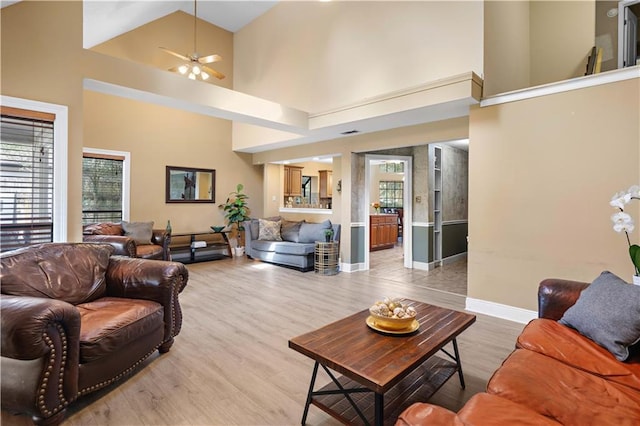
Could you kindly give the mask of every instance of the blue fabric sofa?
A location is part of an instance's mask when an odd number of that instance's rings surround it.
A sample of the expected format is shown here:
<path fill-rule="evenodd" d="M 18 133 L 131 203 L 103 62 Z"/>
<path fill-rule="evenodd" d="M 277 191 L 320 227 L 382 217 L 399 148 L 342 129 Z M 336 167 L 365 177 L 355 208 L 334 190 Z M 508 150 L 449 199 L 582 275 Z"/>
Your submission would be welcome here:
<path fill-rule="evenodd" d="M 333 229 L 333 241 L 339 242 L 341 229 L 340 224 L 333 224 L 328 220 L 321 223 L 311 223 L 303 221 L 297 222 L 276 218 L 263 219 L 263 221 L 276 222 L 280 221 L 281 225 L 280 240 L 274 239 L 260 239 L 260 219 L 253 219 L 243 223 L 245 231 L 245 252 L 251 258 L 283 266 L 297 269 L 303 272 L 314 270 L 314 263 L 315 241 L 325 241 L 325 230 Z"/>

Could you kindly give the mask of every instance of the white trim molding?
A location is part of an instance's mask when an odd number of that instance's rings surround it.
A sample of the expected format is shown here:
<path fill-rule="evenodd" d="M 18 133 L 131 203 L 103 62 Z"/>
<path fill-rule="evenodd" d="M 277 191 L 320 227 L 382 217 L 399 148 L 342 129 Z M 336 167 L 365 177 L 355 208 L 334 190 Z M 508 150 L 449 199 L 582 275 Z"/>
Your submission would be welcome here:
<path fill-rule="evenodd" d="M 0 98 L 0 103 L 5 106 L 48 113 L 55 114 L 54 127 L 54 159 L 53 218 L 53 242 L 64 242 L 68 241 L 67 207 L 68 179 L 68 107 L 64 105 L 52 104 L 38 101 L 1 95 Z"/>
<path fill-rule="evenodd" d="M 355 263 L 351 264 L 347 263 L 340 263 L 340 271 L 343 272 L 350 273 L 365 270 L 364 265 L 364 263 Z"/>
<path fill-rule="evenodd" d="M 520 308 L 489 301 L 471 298 L 467 297 L 465 309 L 469 311 L 487 315 L 525 324 L 538 316 L 537 312 Z"/>
<path fill-rule="evenodd" d="M 640 66 L 629 67 L 571 79 L 514 91 L 489 97 L 481 100 L 480 106 L 485 107 L 528 99 L 575 90 L 607 84 L 636 78 L 640 78 Z"/>

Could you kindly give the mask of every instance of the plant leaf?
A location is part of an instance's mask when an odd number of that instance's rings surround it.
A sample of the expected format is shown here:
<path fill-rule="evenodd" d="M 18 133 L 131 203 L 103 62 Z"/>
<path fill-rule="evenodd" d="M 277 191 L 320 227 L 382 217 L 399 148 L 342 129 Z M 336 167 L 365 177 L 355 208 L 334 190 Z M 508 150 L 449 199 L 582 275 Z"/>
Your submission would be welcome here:
<path fill-rule="evenodd" d="M 636 269 L 636 272 L 640 271 L 640 246 L 638 245 L 631 245 L 629 248 L 629 253 L 632 261 Z"/>

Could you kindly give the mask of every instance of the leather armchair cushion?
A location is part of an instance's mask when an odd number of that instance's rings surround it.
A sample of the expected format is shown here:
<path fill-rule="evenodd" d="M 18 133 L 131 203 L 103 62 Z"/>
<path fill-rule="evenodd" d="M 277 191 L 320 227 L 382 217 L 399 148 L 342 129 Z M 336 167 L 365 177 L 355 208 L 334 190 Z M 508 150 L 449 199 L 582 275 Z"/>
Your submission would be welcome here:
<path fill-rule="evenodd" d="M 551 418 L 563 424 L 582 425 L 613 425 L 636 424 L 640 421 L 640 393 L 626 386 L 620 385 L 564 364 L 550 357 L 524 349 L 516 349 L 505 361 L 500 369 L 495 372 L 487 387 L 488 393 L 502 397 L 523 405 L 540 414 Z"/>
<path fill-rule="evenodd" d="M 106 290 L 105 272 L 109 263 L 109 259 L 114 250 L 111 245 L 76 243 L 78 244 L 60 243 L 50 243 L 37 246 L 32 246 L 2 254 L 2 268 L 0 274 L 2 293 L 19 296 L 45 297 L 64 301 L 75 305 L 81 303 L 91 301 L 103 296 Z"/>
<path fill-rule="evenodd" d="M 105 297 L 95 301 L 77 306 L 81 318 L 80 339 L 80 363 L 87 363 L 92 362 L 116 351 L 120 351 L 138 339 L 151 333 L 156 329 L 164 327 L 163 317 L 164 313 L 163 307 L 159 303 L 146 300 L 111 297 Z"/>
<path fill-rule="evenodd" d="M 527 349 L 555 359 L 563 363 L 604 378 L 610 381 L 629 386 L 640 391 L 640 354 L 635 355 L 624 363 L 617 361 L 611 353 L 591 340 L 586 338 L 573 329 L 552 320 L 544 319 L 536 319 L 529 323 L 518 338 L 516 345 L 519 348 Z"/>
<path fill-rule="evenodd" d="M 158 245 L 137 245 L 136 250 L 137 257 L 147 259 L 157 259 L 162 260 L 164 251 L 162 246 Z"/>

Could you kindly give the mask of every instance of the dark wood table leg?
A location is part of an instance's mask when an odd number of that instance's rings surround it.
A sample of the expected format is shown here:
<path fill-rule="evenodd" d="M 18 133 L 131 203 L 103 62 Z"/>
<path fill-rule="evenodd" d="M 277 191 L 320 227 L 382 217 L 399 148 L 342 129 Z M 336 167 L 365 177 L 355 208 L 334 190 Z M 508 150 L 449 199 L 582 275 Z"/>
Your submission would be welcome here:
<path fill-rule="evenodd" d="M 233 258 L 233 254 L 230 242 L 226 233 L 227 232 L 220 232 L 227 246 L 227 249 L 229 253 L 229 257 Z"/>
<path fill-rule="evenodd" d="M 455 361 L 457 365 L 458 374 L 460 382 L 462 389 L 465 389 L 465 384 L 464 377 L 462 369 L 460 357 L 456 339 L 454 338 L 452 342 L 454 350 L 455 357 Z"/>
<path fill-rule="evenodd" d="M 374 422 L 375 426 L 383 426 L 384 422 L 384 399 L 383 395 L 376 392 L 375 395 L 375 417 Z"/>
<path fill-rule="evenodd" d="M 306 401 L 301 423 L 303 426 L 306 424 L 306 420 L 311 402 L 317 374 L 319 364 L 316 360 L 314 367 L 310 384 Z"/>

